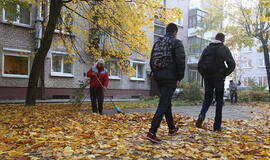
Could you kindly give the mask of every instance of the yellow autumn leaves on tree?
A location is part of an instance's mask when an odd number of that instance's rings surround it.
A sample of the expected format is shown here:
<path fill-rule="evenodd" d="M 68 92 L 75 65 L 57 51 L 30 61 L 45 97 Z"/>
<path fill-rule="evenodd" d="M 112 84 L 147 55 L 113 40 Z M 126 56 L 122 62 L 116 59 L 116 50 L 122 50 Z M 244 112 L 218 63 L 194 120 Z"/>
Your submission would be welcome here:
<path fill-rule="evenodd" d="M 134 70 L 129 64 L 130 57 L 149 58 L 151 50 L 152 44 L 147 33 L 147 31 L 153 32 L 153 23 L 155 19 L 161 21 L 165 24 L 172 22 L 176 22 L 176 20 L 183 17 L 182 13 L 180 8 L 165 8 L 162 0 L 153 0 L 149 1 L 141 0 L 130 1 L 124 0 L 113 1 L 109 0 L 99 1 L 86 1 L 74 0 L 69 3 L 64 4 L 64 7 L 62 11 L 63 22 L 59 28 L 66 33 L 71 33 L 75 35 L 72 39 L 65 35 L 58 38 L 56 45 L 63 44 L 69 53 L 79 53 L 83 47 L 84 53 L 94 59 L 103 58 L 107 59 L 111 58 L 118 59 L 118 64 L 122 70 L 132 74 Z M 73 46 L 75 42 L 76 47 Z"/>
<path fill-rule="evenodd" d="M 106 58 L 107 59 L 111 58 L 118 59 L 118 64 L 123 71 L 129 73 L 134 72 L 134 68 L 128 64 L 131 57 L 142 58 L 149 58 L 152 45 L 149 35 L 147 35 L 147 31 L 153 32 L 154 19 L 161 21 L 165 24 L 172 22 L 176 22 L 179 18 L 183 18 L 183 16 L 180 8 L 165 8 L 163 0 L 119 0 L 115 1 L 107 0 L 89 0 L 85 1 L 77 0 L 72 0 L 70 1 L 63 1 L 63 6 L 61 10 L 61 16 L 56 27 L 60 34 L 55 37 L 52 45 L 55 47 L 64 46 L 66 51 L 70 53 L 70 60 L 75 61 L 76 59 L 73 53 L 80 54 L 80 57 L 84 56 L 89 57 L 92 59 Z M 28 4 L 37 10 L 41 9 L 41 6 L 48 6 L 46 10 L 43 8 L 42 12 L 45 23 L 44 25 L 46 29 L 49 15 L 49 9 L 50 3 L 46 0 L 25 0 L 24 3 Z M 0 0 L 0 4 L 4 4 L 7 2 Z M 24 2 L 14 1 L 14 4 Z"/>
<path fill-rule="evenodd" d="M 264 14 L 265 15 L 260 17 L 262 21 L 266 22 L 270 22 L 270 13 L 268 9 L 268 12 Z M 260 0 L 260 4 L 265 7 L 269 9 L 270 7 L 270 0 Z"/>

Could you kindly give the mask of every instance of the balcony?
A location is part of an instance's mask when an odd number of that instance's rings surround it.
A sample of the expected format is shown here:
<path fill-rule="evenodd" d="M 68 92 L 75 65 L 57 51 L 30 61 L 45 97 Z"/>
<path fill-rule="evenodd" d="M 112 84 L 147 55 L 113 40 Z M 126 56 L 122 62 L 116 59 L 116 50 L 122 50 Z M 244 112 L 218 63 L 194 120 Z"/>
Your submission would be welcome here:
<path fill-rule="evenodd" d="M 212 31 L 207 32 L 203 34 L 203 36 L 198 35 L 196 32 L 201 29 L 203 28 L 198 27 L 196 28 L 189 28 L 188 31 L 188 37 L 194 37 L 194 36 L 207 40 L 211 41 L 213 38 L 214 37 L 215 37 L 216 32 Z"/>
<path fill-rule="evenodd" d="M 198 62 L 199 58 L 197 56 L 193 55 L 189 55 L 188 57 L 187 64 L 189 67 L 189 68 L 193 69 L 197 69 Z"/>

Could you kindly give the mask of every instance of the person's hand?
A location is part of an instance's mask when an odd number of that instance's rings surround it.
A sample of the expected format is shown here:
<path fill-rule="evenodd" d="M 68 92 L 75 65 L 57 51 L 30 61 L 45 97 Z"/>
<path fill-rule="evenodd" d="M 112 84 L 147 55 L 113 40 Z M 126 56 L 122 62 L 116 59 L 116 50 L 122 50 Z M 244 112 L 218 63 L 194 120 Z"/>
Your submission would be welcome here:
<path fill-rule="evenodd" d="M 97 72 L 92 72 L 92 76 L 97 76 Z"/>
<path fill-rule="evenodd" d="M 177 81 L 176 85 L 179 87 L 180 85 L 180 81 Z"/>
<path fill-rule="evenodd" d="M 109 89 L 107 87 L 103 87 L 104 91 L 105 90 Z"/>

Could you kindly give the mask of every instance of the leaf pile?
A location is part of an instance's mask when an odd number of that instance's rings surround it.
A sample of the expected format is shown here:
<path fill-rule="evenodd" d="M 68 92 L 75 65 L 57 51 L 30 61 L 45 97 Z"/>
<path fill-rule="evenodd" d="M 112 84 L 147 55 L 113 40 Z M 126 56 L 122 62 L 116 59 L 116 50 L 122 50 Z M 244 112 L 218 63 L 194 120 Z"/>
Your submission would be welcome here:
<path fill-rule="evenodd" d="M 87 112 L 76 112 L 78 107 L 59 105 L 42 105 L 34 107 L 25 107 L 17 105 L 0 107 L 0 159 L 20 159 L 24 160 L 31 159 L 129 159 L 213 159 L 270 159 L 270 106 L 265 107 L 261 115 L 257 116 L 250 120 L 233 120 L 223 121 L 223 125 L 227 130 L 223 132 L 212 132 L 213 119 L 206 119 L 202 130 L 194 127 L 195 120 L 194 118 L 177 114 L 175 116 L 176 124 L 180 126 L 179 135 L 172 137 L 168 135 L 167 127 L 165 121 L 163 121 L 157 135 L 163 140 L 161 144 L 154 144 L 144 139 L 148 131 L 153 114 L 149 113 L 143 114 L 118 114 L 110 116 L 104 115 L 91 114 Z"/>

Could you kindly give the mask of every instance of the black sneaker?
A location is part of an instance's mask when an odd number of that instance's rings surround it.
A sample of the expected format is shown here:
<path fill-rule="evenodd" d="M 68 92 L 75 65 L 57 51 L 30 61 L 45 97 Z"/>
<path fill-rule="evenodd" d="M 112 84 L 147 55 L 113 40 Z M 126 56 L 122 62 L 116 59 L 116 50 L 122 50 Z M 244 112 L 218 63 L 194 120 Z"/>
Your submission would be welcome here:
<path fill-rule="evenodd" d="M 214 126 L 214 132 L 220 132 L 225 130 L 225 128 L 221 127 L 215 128 Z"/>
<path fill-rule="evenodd" d="M 156 135 L 150 132 L 148 132 L 146 139 L 147 139 L 154 143 L 159 143 L 162 141 L 160 139 L 156 137 Z"/>
<path fill-rule="evenodd" d="M 201 128 L 202 128 L 202 124 L 204 120 L 205 119 L 201 116 L 199 116 L 196 122 L 196 127 Z"/>
<path fill-rule="evenodd" d="M 174 136 L 172 135 L 176 135 L 176 134 L 179 129 L 179 127 L 177 126 L 173 129 L 169 129 L 169 135 Z"/>

